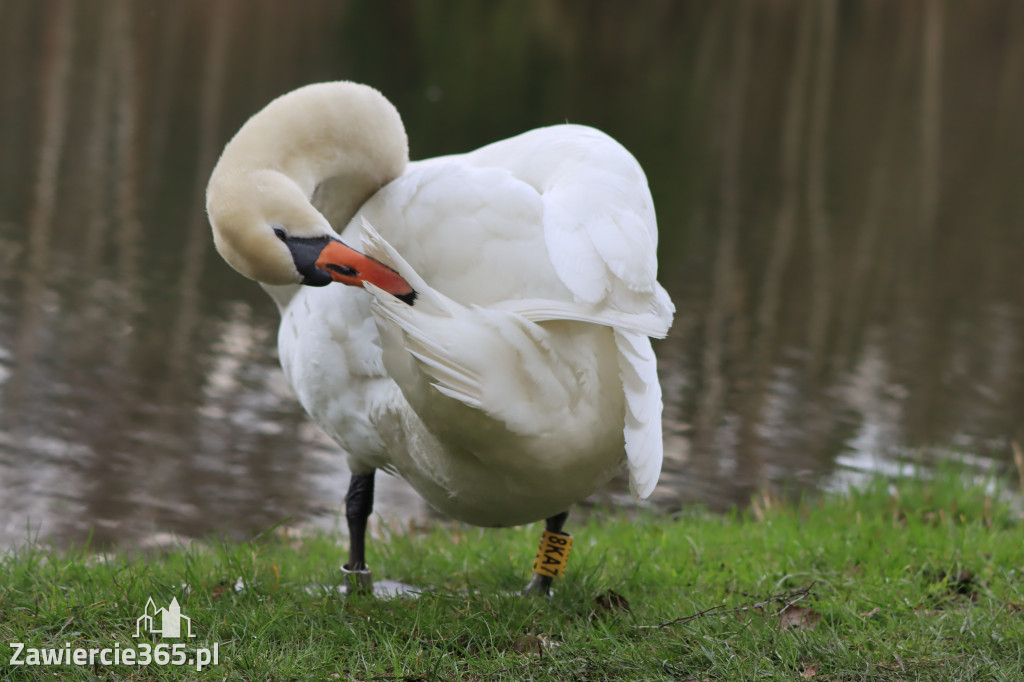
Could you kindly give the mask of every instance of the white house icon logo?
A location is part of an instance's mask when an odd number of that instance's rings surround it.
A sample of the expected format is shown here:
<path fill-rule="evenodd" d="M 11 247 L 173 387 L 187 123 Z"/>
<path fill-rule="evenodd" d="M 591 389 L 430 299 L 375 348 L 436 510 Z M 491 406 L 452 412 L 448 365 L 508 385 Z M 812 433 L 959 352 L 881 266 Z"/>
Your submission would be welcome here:
<path fill-rule="evenodd" d="M 151 596 L 147 602 L 144 610 L 144 614 L 137 619 L 136 632 L 133 636 L 137 638 L 142 636 L 146 633 L 159 634 L 166 638 L 176 638 L 182 636 L 182 620 L 186 625 L 186 638 L 192 638 L 196 636 L 192 631 L 192 622 L 190 618 L 181 614 L 181 610 L 176 598 L 173 599 L 167 608 L 157 608 Z"/>

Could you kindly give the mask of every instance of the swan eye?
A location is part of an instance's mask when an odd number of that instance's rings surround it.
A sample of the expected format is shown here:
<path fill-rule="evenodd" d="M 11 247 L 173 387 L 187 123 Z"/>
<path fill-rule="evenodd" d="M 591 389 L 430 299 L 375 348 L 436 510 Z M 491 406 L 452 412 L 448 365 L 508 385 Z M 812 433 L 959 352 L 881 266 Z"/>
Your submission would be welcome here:
<path fill-rule="evenodd" d="M 282 241 L 286 241 L 287 236 L 283 229 L 278 227 L 274 227 L 273 230 L 276 236 Z"/>

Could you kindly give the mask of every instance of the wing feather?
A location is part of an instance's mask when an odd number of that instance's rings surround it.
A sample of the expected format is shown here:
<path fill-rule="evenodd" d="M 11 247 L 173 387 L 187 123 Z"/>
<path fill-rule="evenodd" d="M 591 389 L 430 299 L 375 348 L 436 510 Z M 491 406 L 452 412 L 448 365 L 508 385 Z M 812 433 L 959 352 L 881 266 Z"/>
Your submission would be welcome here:
<path fill-rule="evenodd" d="M 617 331 L 615 337 L 619 355 L 619 364 L 626 400 L 626 414 L 624 432 L 630 479 L 630 491 L 635 498 L 646 498 L 651 494 L 659 478 L 663 459 L 663 444 L 661 428 L 662 395 L 657 373 L 656 359 L 649 339 L 639 334 Z"/>
<path fill-rule="evenodd" d="M 657 229 L 653 203 L 644 173 L 635 158 L 615 140 L 596 129 L 577 125 L 562 125 L 538 129 L 482 148 L 465 156 L 466 162 L 482 166 L 498 166 L 508 169 L 517 179 L 535 188 L 543 203 L 543 229 L 548 256 L 561 283 L 582 303 L 629 313 L 656 311 L 667 331 L 673 311 L 657 280 Z"/>
<path fill-rule="evenodd" d="M 643 171 L 633 156 L 609 136 L 586 126 L 564 125 L 534 130 L 457 157 L 426 162 L 420 171 L 433 182 L 458 182 L 466 207 L 474 207 L 484 229 L 500 238 L 503 250 L 533 244 L 534 253 L 543 248 L 551 267 L 542 278 L 537 267 L 529 294 L 523 283 L 502 295 L 497 287 L 486 292 L 490 299 L 475 301 L 497 314 L 520 316 L 524 323 L 563 319 L 590 322 L 613 327 L 625 400 L 623 427 L 632 494 L 640 499 L 650 495 L 658 481 L 663 457 L 661 425 L 662 399 L 655 358 L 649 338 L 666 336 L 675 310 L 666 292 L 657 282 L 657 229 L 653 202 Z M 413 355 L 441 392 L 471 405 L 483 402 L 479 375 L 448 356 L 447 350 L 418 336 L 405 319 L 402 325 L 411 336 Z M 417 304 L 453 313 L 444 297 L 435 295 L 394 249 L 369 227 L 364 225 L 364 245 L 368 253 L 397 269 L 424 296 Z M 473 192 L 486 187 L 488 196 L 499 188 L 507 199 L 496 203 L 478 199 Z M 398 306 L 384 306 L 396 322 L 410 313 Z M 473 176 L 465 168 L 504 169 L 508 175 L 491 172 Z M 432 189 L 427 185 L 417 185 L 419 201 L 427 201 Z M 440 221 L 432 234 L 437 239 L 448 232 Z M 438 186 L 444 196 L 453 196 L 451 188 Z M 451 163 L 453 176 L 438 166 Z M 428 281 L 430 264 L 422 264 Z"/>

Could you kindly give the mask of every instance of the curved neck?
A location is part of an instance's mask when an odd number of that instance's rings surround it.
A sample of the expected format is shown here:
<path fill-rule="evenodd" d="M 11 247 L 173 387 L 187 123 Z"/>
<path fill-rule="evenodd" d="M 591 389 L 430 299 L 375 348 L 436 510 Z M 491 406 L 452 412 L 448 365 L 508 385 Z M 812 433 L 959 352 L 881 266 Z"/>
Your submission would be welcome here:
<path fill-rule="evenodd" d="M 244 275 L 267 285 L 295 284 L 302 281 L 289 250 L 274 233 L 280 227 L 291 237 L 308 238 L 322 237 L 342 231 L 363 203 L 378 189 L 403 173 L 408 159 L 407 137 L 396 109 L 377 91 L 365 85 L 340 82 L 309 85 L 279 97 L 247 121 L 225 148 L 207 187 L 207 209 L 217 249 L 229 264 Z"/>
<path fill-rule="evenodd" d="M 240 191 L 260 191 L 239 177 L 270 171 L 282 174 L 295 185 L 309 203 L 317 203 L 336 231 L 340 231 L 363 203 L 379 189 L 402 173 L 408 160 L 407 138 L 400 118 L 394 107 L 375 89 L 355 83 L 337 82 L 309 85 L 281 96 L 251 118 L 227 145 L 211 180 L 211 186 L 217 184 L 219 170 L 226 169 L 228 184 L 241 185 Z"/>

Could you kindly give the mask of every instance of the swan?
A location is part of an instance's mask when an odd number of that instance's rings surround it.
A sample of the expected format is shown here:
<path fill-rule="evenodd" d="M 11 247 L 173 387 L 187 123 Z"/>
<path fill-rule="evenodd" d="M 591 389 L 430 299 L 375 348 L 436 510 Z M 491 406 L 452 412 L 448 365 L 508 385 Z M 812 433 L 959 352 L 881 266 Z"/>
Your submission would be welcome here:
<path fill-rule="evenodd" d="M 275 99 L 246 122 L 224 148 L 207 185 L 207 211 L 217 249 L 229 266 L 265 287 L 281 311 L 278 345 L 281 365 L 303 408 L 346 452 L 352 475 L 345 501 L 350 543 L 345 582 L 354 590 L 373 587 L 365 556 L 365 535 L 377 469 L 401 476 L 441 514 L 479 526 L 510 526 L 546 519 L 545 535 L 562 544 L 569 507 L 597 490 L 625 467 L 636 499 L 651 495 L 662 464 L 661 393 L 650 339 L 666 336 L 675 308 L 657 279 L 655 211 L 645 175 L 635 158 L 610 136 L 587 126 L 566 124 L 536 129 L 467 153 L 410 162 L 406 132 L 396 108 L 376 89 L 349 81 L 309 84 Z M 554 574 L 536 568 L 526 591 L 548 593 Z"/>

